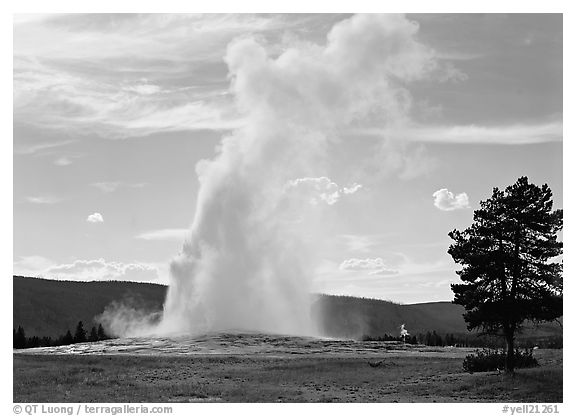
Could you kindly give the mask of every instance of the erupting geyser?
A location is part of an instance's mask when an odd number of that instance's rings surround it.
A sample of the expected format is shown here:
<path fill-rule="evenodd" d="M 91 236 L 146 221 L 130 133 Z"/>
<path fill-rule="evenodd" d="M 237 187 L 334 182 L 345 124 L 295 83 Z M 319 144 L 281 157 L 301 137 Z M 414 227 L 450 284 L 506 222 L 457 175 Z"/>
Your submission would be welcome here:
<path fill-rule="evenodd" d="M 197 170 L 200 186 L 196 210 L 190 233 L 179 256 L 171 263 L 171 278 L 162 320 L 153 332 L 166 334 L 221 330 L 250 330 L 292 334 L 313 334 L 317 332 L 310 313 L 310 288 L 314 258 L 301 236 L 304 211 L 317 208 L 291 202 L 285 186 L 289 181 L 302 176 L 322 176 L 329 142 L 340 140 L 342 132 L 361 127 L 364 120 L 378 120 L 380 126 L 388 127 L 402 120 L 410 104 L 409 95 L 402 85 L 406 82 L 426 76 L 435 66 L 433 52 L 414 39 L 419 26 L 400 15 L 358 15 L 337 24 L 330 30 L 325 46 L 300 42 L 272 58 L 266 48 L 253 38 L 244 38 L 233 41 L 228 47 L 225 59 L 229 69 L 230 89 L 243 121 L 243 126 L 223 138 L 215 159 L 198 162 Z"/>
<path fill-rule="evenodd" d="M 400 329 L 400 336 L 404 342 L 406 339 L 406 337 L 410 335 L 408 331 L 406 330 L 405 325 L 406 324 L 401 324 Z"/>

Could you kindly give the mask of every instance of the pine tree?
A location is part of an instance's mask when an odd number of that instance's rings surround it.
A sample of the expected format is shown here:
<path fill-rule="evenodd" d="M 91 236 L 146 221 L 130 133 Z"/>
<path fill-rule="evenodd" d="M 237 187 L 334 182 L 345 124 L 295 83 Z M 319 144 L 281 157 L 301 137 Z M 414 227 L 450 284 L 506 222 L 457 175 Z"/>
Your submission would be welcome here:
<path fill-rule="evenodd" d="M 450 285 L 456 297 L 453 302 L 464 306 L 466 310 L 464 317 L 469 330 L 480 329 L 484 333 L 503 337 L 507 345 L 506 370 L 511 373 L 514 369 L 514 336 L 522 327 L 525 321 L 541 322 L 554 320 L 562 316 L 562 264 L 554 261 L 562 252 L 562 242 L 558 241 L 557 234 L 563 227 L 563 210 L 552 210 L 553 201 L 551 189 L 546 185 L 539 187 L 528 182 L 528 177 L 522 177 L 514 184 L 502 191 L 495 187 L 491 198 L 480 203 L 480 209 L 475 211 L 473 225 L 463 231 L 454 230 L 448 234 L 454 241 L 447 252 L 464 268 L 457 272 L 463 283 Z"/>
<path fill-rule="evenodd" d="M 29 348 L 36 348 L 40 346 L 40 338 L 37 336 L 33 336 L 27 340 L 26 347 Z"/>
<path fill-rule="evenodd" d="M 417 339 L 417 340 L 419 344 L 424 344 L 425 346 L 425 336 L 423 334 L 419 333 L 418 332 Z"/>
<path fill-rule="evenodd" d="M 74 337 L 74 343 L 79 343 L 86 342 L 86 331 L 84 330 L 82 321 L 79 321 L 77 326 L 76 329 Z"/>
<path fill-rule="evenodd" d="M 53 342 L 51 337 L 44 337 L 41 339 L 40 346 L 44 347 L 48 347 L 53 346 Z"/>
<path fill-rule="evenodd" d="M 442 346 L 442 338 L 437 334 L 435 330 L 434 330 L 432 334 L 432 340 L 433 338 L 432 345 L 435 346 Z"/>
<path fill-rule="evenodd" d="M 21 349 L 26 347 L 26 341 L 27 341 L 24 329 L 20 326 L 18 326 L 18 329 L 14 332 L 13 348 L 17 349 Z"/>
<path fill-rule="evenodd" d="M 102 324 L 99 324 L 98 327 L 97 332 L 98 336 L 98 340 L 104 340 L 108 338 L 103 328 Z"/>
<path fill-rule="evenodd" d="M 69 329 L 64 336 L 61 341 L 61 345 L 67 345 L 72 344 L 74 343 L 74 339 Z"/>
<path fill-rule="evenodd" d="M 92 326 L 90 334 L 87 341 L 94 342 L 98 341 L 98 335 L 97 330 L 95 326 Z"/>

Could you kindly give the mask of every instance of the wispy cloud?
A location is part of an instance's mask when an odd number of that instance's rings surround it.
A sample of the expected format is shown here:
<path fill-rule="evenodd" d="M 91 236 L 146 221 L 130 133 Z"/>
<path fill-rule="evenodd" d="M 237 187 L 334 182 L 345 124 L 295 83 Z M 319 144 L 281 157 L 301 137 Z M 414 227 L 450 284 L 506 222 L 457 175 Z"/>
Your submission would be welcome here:
<path fill-rule="evenodd" d="M 13 273 L 17 275 L 28 276 L 37 276 L 41 271 L 51 267 L 54 263 L 46 257 L 35 255 L 29 256 L 20 256 L 13 264 Z"/>
<path fill-rule="evenodd" d="M 224 130 L 237 127 L 241 122 L 227 93 L 226 65 L 223 60 L 227 44 L 237 36 L 251 34 L 274 40 L 272 44 L 281 45 L 285 30 L 306 30 L 308 34 L 325 30 L 320 22 L 336 20 L 334 16 L 223 14 L 194 15 L 180 14 L 99 14 L 81 15 L 17 16 L 14 30 L 14 121 L 57 130 L 74 131 L 77 135 L 94 134 L 109 138 L 120 138 L 146 135 L 161 132 L 206 129 Z"/>
<path fill-rule="evenodd" d="M 30 196 L 26 198 L 27 201 L 34 204 L 55 204 L 59 202 L 61 202 L 61 198 L 59 198 L 51 196 Z"/>
<path fill-rule="evenodd" d="M 15 154 L 25 155 L 29 155 L 41 153 L 60 147 L 76 142 L 73 140 L 62 140 L 64 141 L 48 142 L 38 143 L 25 145 L 21 143 L 14 143 L 15 146 L 14 151 Z"/>
<path fill-rule="evenodd" d="M 14 120 L 19 123 L 32 124 L 40 128 L 71 132 L 80 135 L 92 134 L 110 139 L 149 135 L 154 133 L 190 130 L 224 130 L 238 127 L 242 123 L 235 111 L 230 97 L 225 94 L 224 85 L 216 86 L 209 83 L 204 87 L 195 89 L 188 86 L 164 88 L 160 86 L 147 84 L 138 79 L 129 84 L 112 76 L 104 79 L 96 79 L 88 75 L 78 74 L 33 61 L 15 59 L 14 91 Z"/>
<path fill-rule="evenodd" d="M 142 83 L 140 84 L 133 85 L 122 88 L 124 91 L 133 92 L 140 95 L 153 95 L 162 92 L 162 88 L 160 86 L 146 83 Z"/>
<path fill-rule="evenodd" d="M 338 240 L 342 242 L 346 251 L 366 253 L 370 252 L 382 246 L 386 241 L 390 239 L 390 234 L 342 234 L 338 236 Z"/>
<path fill-rule="evenodd" d="M 141 188 L 145 186 L 145 183 L 129 183 L 117 181 L 110 182 L 101 182 L 93 183 L 90 185 L 96 188 L 105 193 L 111 193 L 116 191 L 121 188 Z"/>
<path fill-rule="evenodd" d="M 31 23 L 36 23 L 48 20 L 56 15 L 52 14 L 44 13 L 18 13 L 13 15 L 13 23 L 16 27 L 16 25 L 25 25 Z"/>
<path fill-rule="evenodd" d="M 392 132 L 388 129 L 368 128 L 356 130 L 352 133 L 363 135 L 384 136 L 392 134 L 401 135 L 405 140 L 414 142 L 427 143 L 479 144 L 521 145 L 559 141 L 563 140 L 563 125 L 561 121 L 553 121 L 537 124 L 516 124 L 496 126 L 465 125 L 445 126 L 414 126 L 410 128 L 403 128 L 399 131 Z"/>
<path fill-rule="evenodd" d="M 171 229 L 165 229 L 153 230 L 141 233 L 134 238 L 141 239 L 151 241 L 183 241 L 190 230 L 183 228 L 173 228 Z"/>
<path fill-rule="evenodd" d="M 116 191 L 120 186 L 120 182 L 100 182 L 91 184 L 93 186 L 106 193 L 110 193 Z"/>
<path fill-rule="evenodd" d="M 63 167 L 71 165 L 73 162 L 71 158 L 66 156 L 62 156 L 54 160 L 53 164 L 57 166 Z"/>
<path fill-rule="evenodd" d="M 443 188 L 433 193 L 434 201 L 434 206 L 441 210 L 446 211 L 451 211 L 461 209 L 470 208 L 468 195 L 466 193 L 454 194 L 447 189 Z"/>
<path fill-rule="evenodd" d="M 480 143 L 485 144 L 498 144 L 517 145 L 556 141 L 562 141 L 562 122 L 557 121 L 553 122 L 540 124 L 517 124 L 505 126 L 480 126 L 474 125 L 446 127 L 430 127 L 414 130 L 407 135 L 410 140 L 422 142 L 441 142 L 465 144 L 476 144 Z"/>
<path fill-rule="evenodd" d="M 476 60 L 484 57 L 485 55 L 480 53 L 468 52 L 462 51 L 446 50 L 444 51 L 437 51 L 437 56 L 439 59 L 443 59 L 451 61 L 463 61 Z"/>

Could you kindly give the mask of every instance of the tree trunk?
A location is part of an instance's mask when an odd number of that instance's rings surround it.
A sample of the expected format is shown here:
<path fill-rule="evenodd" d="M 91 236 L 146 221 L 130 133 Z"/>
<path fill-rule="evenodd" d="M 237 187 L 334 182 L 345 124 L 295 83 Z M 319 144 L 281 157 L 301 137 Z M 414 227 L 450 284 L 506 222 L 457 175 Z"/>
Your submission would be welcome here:
<path fill-rule="evenodd" d="M 505 369 L 507 373 L 513 373 L 515 368 L 514 351 L 514 333 L 512 332 L 506 334 L 507 351 L 505 361 Z"/>

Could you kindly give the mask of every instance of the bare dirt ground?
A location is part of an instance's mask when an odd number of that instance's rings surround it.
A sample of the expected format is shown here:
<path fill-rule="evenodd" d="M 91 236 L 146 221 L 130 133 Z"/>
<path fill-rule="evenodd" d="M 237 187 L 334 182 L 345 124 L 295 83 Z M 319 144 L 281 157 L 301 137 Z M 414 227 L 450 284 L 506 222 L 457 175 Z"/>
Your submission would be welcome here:
<path fill-rule="evenodd" d="M 145 354 L 136 352 L 107 354 L 104 350 L 97 354 L 74 354 L 50 351 L 14 354 L 14 402 L 509 402 L 562 402 L 562 350 L 536 350 L 535 355 L 542 366 L 535 368 L 518 370 L 514 377 L 496 372 L 468 374 L 462 370 L 462 359 L 471 350 L 455 348 L 384 348 L 366 344 L 368 348 L 357 351 L 350 347 L 331 352 L 323 351 L 302 354 L 270 350 L 266 353 L 233 354 L 229 353 L 208 354 L 204 351 L 193 354 Z"/>

